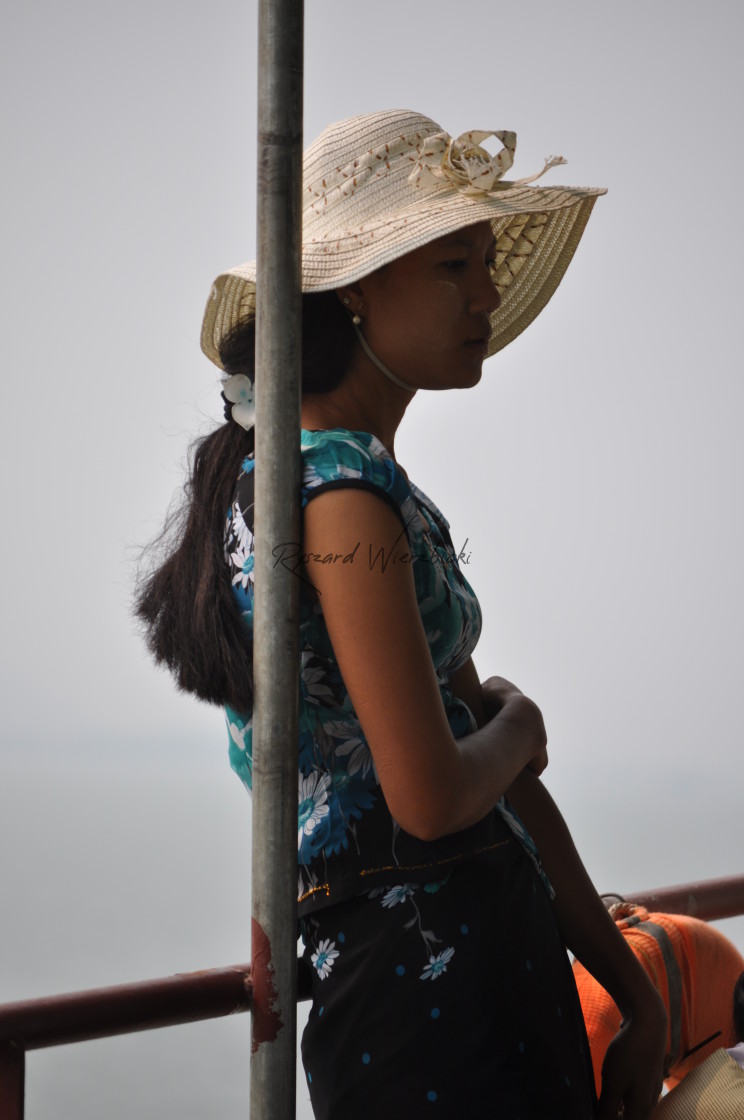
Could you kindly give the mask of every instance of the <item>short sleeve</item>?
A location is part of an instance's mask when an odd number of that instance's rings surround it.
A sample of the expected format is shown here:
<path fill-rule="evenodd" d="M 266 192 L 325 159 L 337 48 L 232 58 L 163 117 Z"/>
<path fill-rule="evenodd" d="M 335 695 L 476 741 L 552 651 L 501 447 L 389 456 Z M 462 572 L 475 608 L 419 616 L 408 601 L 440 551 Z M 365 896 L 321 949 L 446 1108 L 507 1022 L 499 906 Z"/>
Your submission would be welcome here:
<path fill-rule="evenodd" d="M 356 488 L 369 490 L 389 503 L 406 529 L 410 540 L 419 537 L 419 514 L 408 480 L 380 441 L 371 433 L 351 432 L 343 428 L 316 432 L 302 430 L 302 507 L 322 492 L 338 488 Z"/>

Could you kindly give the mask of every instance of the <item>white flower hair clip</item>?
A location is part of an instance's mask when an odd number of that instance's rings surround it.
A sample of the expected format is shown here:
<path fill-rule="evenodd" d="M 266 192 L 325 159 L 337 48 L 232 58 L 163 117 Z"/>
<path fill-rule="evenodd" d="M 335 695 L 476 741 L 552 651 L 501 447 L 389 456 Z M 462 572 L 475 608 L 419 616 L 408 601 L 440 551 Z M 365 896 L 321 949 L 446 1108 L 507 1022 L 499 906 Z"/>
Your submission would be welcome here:
<path fill-rule="evenodd" d="M 230 412 L 233 420 L 248 432 L 255 424 L 255 408 L 253 382 L 244 374 L 236 374 L 227 378 L 222 385 L 222 395 L 226 402 L 232 405 Z"/>

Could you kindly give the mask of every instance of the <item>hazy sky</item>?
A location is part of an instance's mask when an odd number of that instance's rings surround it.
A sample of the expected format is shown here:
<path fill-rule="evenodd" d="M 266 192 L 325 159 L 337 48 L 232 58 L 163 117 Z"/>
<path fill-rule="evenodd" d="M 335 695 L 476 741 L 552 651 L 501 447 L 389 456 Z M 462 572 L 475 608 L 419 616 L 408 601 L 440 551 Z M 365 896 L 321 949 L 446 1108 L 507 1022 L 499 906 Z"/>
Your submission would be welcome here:
<path fill-rule="evenodd" d="M 543 707 L 552 751 L 546 781 L 560 803 L 599 890 L 626 891 L 741 872 L 743 762 L 739 707 L 744 656 L 741 323 L 741 6 L 732 2 L 543 0 L 522 4 L 308 0 L 306 18 L 305 134 L 308 142 L 331 120 L 380 108 L 420 109 L 455 135 L 467 129 L 514 129 L 519 133 L 515 176 L 529 176 L 553 152 L 568 159 L 547 181 L 606 186 L 569 273 L 548 308 L 525 335 L 489 362 L 477 390 L 416 398 L 401 429 L 397 453 L 409 473 L 449 516 L 456 545 L 468 540 L 469 576 L 481 597 L 486 627 L 475 660 L 483 677 L 498 672 L 518 682 Z M 202 310 L 215 274 L 255 255 L 256 4 L 252 2 L 25 0 L 0 15 L 3 138 L 2 281 L 4 384 L 3 756 L 0 777 L 1 1001 L 230 963 L 249 958 L 249 802 L 228 767 L 222 715 L 183 697 L 148 663 L 130 616 L 131 591 L 138 550 L 161 526 L 190 440 L 222 417 L 217 374 L 197 346 Z M 247 1116 L 248 1018 L 30 1056 L 28 1119 Z M 744 918 L 720 926 L 744 951 Z"/>

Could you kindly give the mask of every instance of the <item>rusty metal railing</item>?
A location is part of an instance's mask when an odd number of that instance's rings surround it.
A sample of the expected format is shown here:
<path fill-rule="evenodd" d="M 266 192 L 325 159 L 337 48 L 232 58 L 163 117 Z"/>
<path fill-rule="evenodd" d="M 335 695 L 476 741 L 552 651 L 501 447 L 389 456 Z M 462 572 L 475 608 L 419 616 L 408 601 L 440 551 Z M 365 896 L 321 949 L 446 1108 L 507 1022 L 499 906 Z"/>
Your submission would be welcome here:
<path fill-rule="evenodd" d="M 250 966 L 245 964 L 152 980 L 0 1005 L 0 1117 L 4 1120 L 24 1120 L 25 1051 L 214 1018 L 249 1010 L 253 994 Z"/>
<path fill-rule="evenodd" d="M 31 1050 L 220 1017 L 250 1010 L 255 1000 L 250 966 L 245 964 L 147 981 L 0 1005 L 0 1119 L 5 1120 L 24 1120 L 25 1052 Z M 744 875 L 637 892 L 625 892 L 622 897 L 655 911 L 687 914 L 712 921 L 744 914 Z M 299 1000 L 310 999 L 309 977 L 303 965 L 298 961 L 297 989 Z"/>
<path fill-rule="evenodd" d="M 684 914 L 708 921 L 720 920 L 744 914 L 744 875 L 697 882 L 626 895 L 625 899 L 660 913 Z"/>

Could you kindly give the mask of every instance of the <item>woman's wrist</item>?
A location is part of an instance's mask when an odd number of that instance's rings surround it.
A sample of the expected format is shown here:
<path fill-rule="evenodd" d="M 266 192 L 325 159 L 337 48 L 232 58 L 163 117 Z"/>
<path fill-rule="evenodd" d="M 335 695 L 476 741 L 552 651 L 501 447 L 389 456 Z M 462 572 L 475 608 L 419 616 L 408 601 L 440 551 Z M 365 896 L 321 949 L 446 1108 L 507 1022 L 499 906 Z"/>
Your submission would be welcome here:
<path fill-rule="evenodd" d="M 611 993 L 624 1019 L 645 1020 L 658 1020 L 666 1026 L 667 1014 L 662 998 L 645 970 L 628 947 L 629 966 L 627 975 L 623 975 L 616 992 Z"/>

